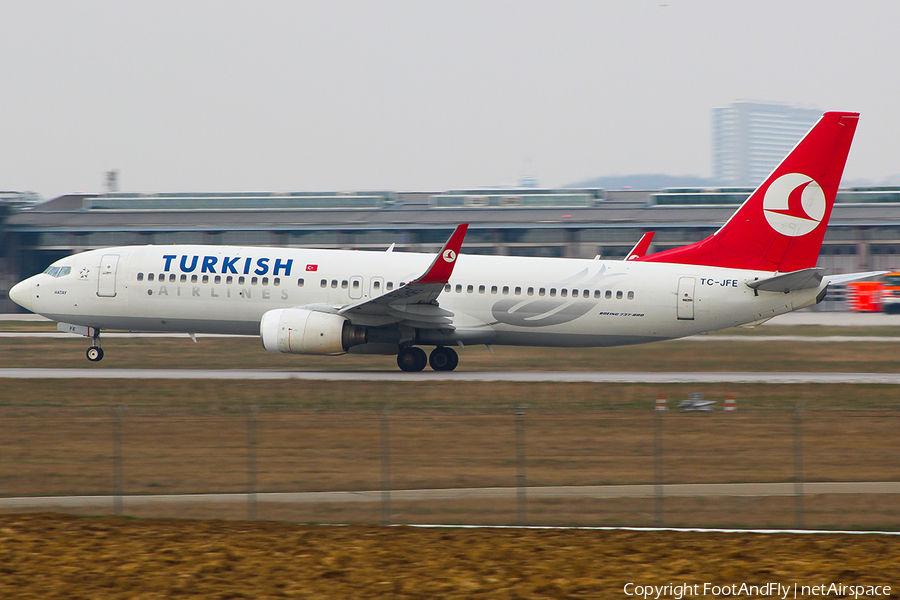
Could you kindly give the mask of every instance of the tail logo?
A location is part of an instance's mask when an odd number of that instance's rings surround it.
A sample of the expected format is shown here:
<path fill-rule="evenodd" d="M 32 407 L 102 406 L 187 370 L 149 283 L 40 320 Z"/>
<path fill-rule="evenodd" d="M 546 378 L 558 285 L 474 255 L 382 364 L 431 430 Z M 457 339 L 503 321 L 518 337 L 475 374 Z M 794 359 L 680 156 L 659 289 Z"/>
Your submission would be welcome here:
<path fill-rule="evenodd" d="M 780 234 L 790 237 L 795 237 L 807 235 L 816 229 L 824 217 L 826 209 L 826 201 L 824 193 L 819 184 L 809 176 L 798 173 L 788 173 L 775 180 L 766 191 L 763 203 L 764 214 L 771 227 Z"/>
<path fill-rule="evenodd" d="M 456 258 L 456 253 L 451 249 L 446 249 L 443 254 L 443 258 L 445 262 L 450 263 L 454 262 Z"/>

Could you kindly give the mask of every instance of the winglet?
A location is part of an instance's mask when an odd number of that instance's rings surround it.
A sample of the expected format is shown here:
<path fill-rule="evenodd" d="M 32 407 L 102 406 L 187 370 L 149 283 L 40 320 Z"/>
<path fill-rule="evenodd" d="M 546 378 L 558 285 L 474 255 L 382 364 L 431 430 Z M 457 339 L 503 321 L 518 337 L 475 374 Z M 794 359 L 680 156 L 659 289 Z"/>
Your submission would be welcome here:
<path fill-rule="evenodd" d="M 455 230 L 436 257 L 426 272 L 413 282 L 428 284 L 435 283 L 444 284 L 448 282 L 451 275 L 462 244 L 468 228 L 468 224 L 459 224 Z"/>
<path fill-rule="evenodd" d="M 634 260 L 643 257 L 647 252 L 655 232 L 651 231 L 650 232 L 646 232 L 634 247 L 626 256 L 626 260 Z"/>

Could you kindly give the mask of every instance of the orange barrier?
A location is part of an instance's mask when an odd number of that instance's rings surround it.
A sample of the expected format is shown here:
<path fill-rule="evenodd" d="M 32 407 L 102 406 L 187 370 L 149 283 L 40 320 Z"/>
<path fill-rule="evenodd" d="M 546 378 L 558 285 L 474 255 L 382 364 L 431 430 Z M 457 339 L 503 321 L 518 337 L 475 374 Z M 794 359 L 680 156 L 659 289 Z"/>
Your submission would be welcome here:
<path fill-rule="evenodd" d="M 847 284 L 848 294 L 848 301 L 850 310 L 860 312 L 866 312 L 881 311 L 881 294 L 883 286 L 882 282 L 853 282 Z"/>

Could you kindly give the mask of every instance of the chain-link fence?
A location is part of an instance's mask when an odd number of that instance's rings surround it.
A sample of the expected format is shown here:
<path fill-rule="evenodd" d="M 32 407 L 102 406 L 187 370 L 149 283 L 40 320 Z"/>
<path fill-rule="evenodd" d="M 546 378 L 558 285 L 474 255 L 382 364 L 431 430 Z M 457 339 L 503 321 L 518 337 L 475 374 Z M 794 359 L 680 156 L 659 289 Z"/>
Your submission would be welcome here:
<path fill-rule="evenodd" d="M 281 407 L 223 405 L 185 408 L 138 406 L 104 407 L 0 407 L 0 510 L 58 510 L 88 514 L 109 513 L 139 516 L 271 519 L 311 522 L 670 526 L 775 528 L 900 529 L 900 449 L 895 442 L 900 411 L 739 410 L 735 411 L 585 410 L 558 412 L 513 407 L 506 411 L 294 410 Z"/>

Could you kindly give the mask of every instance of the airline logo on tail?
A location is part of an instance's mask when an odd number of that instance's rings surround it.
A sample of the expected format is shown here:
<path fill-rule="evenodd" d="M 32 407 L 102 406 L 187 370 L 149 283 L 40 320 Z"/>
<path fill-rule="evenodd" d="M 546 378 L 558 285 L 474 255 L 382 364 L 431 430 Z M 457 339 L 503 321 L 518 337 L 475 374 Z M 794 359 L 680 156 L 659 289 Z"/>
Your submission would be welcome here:
<path fill-rule="evenodd" d="M 788 173 L 773 181 L 766 192 L 763 203 L 763 211 L 769 225 L 780 234 L 790 237 L 804 236 L 816 229 L 824 217 L 826 210 L 826 198 L 821 186 L 811 177 L 798 173 Z"/>

